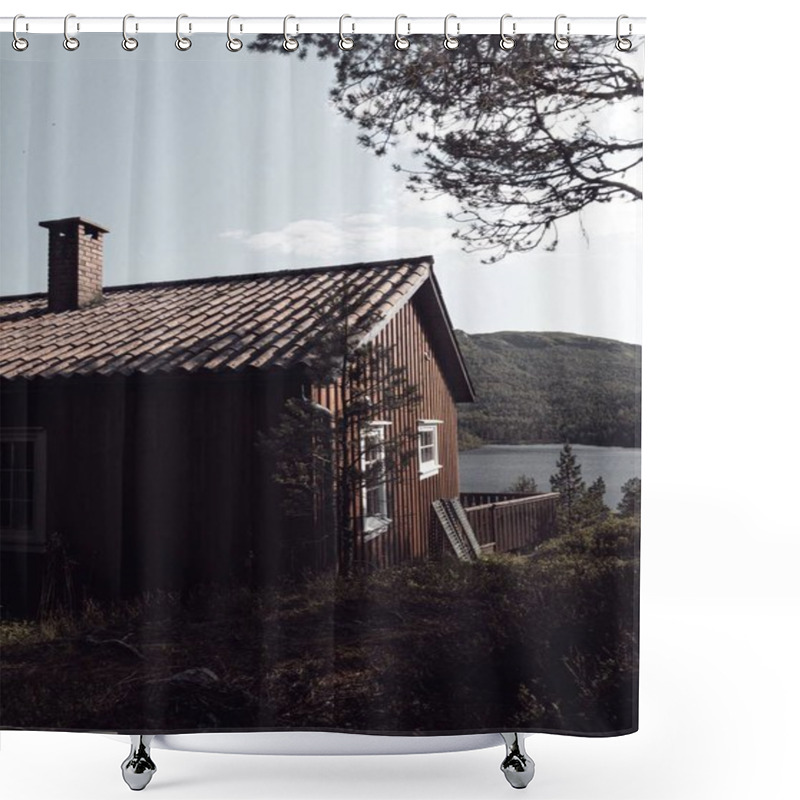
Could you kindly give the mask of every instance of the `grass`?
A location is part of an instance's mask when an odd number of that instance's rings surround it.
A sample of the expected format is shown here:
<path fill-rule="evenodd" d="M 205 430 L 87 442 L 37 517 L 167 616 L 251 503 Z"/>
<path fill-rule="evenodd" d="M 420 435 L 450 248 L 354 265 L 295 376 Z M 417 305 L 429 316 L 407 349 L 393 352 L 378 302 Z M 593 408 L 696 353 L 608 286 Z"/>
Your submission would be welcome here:
<path fill-rule="evenodd" d="M 298 585 L 262 592 L 204 587 L 188 598 L 160 591 L 123 604 L 87 603 L 78 619 L 54 616 L 43 622 L 0 622 L 0 726 L 43 729 L 131 731 L 308 728 L 381 732 L 464 731 L 507 728 L 565 730 L 592 733 L 628 730 L 635 727 L 637 532 L 635 524 L 614 519 L 600 526 L 547 542 L 528 557 L 495 555 L 474 564 L 452 563 L 404 566 L 346 580 L 321 575 Z"/>

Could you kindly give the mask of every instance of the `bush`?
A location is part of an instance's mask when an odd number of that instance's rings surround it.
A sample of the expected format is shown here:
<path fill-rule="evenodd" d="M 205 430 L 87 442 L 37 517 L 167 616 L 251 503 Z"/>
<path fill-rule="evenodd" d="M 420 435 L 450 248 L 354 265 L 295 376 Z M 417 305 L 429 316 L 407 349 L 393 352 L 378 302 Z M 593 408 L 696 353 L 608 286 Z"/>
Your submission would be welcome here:
<path fill-rule="evenodd" d="M 398 731 L 499 729 L 512 723 L 523 729 L 606 731 L 632 728 L 636 659 L 634 599 L 638 532 L 633 521 L 613 518 L 542 544 L 530 557 L 496 553 L 472 564 L 453 560 L 400 566 L 346 579 L 325 575 L 266 592 L 210 586 L 189 595 L 153 593 L 123 604 L 86 603 L 77 623 L 81 629 L 68 638 L 46 638 L 37 624 L 0 625 L 4 664 L 10 664 L 3 681 L 5 723 L 37 727 L 73 726 L 78 718 L 88 730 L 173 726 L 203 728 L 212 712 L 220 727 L 307 727 Z M 189 702 L 174 684 L 174 676 L 201 669 L 211 670 L 220 682 Z M 167 692 L 180 709 L 168 720 L 147 716 L 166 713 L 166 701 L 148 705 L 151 691 Z M 220 687 L 235 687 L 235 698 Z"/>

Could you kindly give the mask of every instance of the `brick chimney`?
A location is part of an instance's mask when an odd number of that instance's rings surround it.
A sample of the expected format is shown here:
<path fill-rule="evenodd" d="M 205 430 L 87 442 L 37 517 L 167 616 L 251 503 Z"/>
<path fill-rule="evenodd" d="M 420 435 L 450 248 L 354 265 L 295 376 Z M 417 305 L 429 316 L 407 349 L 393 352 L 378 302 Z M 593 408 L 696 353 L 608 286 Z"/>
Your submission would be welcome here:
<path fill-rule="evenodd" d="M 79 309 L 98 303 L 103 299 L 103 236 L 108 230 L 80 216 L 56 220 L 42 221 L 38 224 L 49 230 L 48 279 L 48 309 L 55 312 Z"/>

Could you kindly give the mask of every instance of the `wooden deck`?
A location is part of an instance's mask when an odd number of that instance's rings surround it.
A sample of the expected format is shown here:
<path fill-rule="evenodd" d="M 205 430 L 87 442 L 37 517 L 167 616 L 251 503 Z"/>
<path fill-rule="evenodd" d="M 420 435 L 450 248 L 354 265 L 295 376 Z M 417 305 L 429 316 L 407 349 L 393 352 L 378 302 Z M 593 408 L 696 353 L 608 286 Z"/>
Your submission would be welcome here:
<path fill-rule="evenodd" d="M 484 552 L 500 552 L 525 551 L 556 534 L 556 508 L 558 493 L 531 495 L 512 493 L 461 493 L 460 498 L 468 519 Z"/>

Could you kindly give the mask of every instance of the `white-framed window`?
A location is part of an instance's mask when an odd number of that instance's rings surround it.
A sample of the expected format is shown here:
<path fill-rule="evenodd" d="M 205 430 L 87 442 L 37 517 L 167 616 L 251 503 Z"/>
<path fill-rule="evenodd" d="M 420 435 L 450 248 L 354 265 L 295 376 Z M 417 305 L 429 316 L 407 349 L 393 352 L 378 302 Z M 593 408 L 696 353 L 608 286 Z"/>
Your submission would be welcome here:
<path fill-rule="evenodd" d="M 0 430 L 0 545 L 7 550 L 42 551 L 45 546 L 45 432 L 41 429 L 6 428 Z"/>
<path fill-rule="evenodd" d="M 442 467 L 439 460 L 439 428 L 442 423 L 441 420 L 426 420 L 418 420 L 418 440 L 419 474 L 421 480 L 439 473 Z"/>
<path fill-rule="evenodd" d="M 390 423 L 377 421 L 368 424 L 361 430 L 361 465 L 364 478 L 362 492 L 362 508 L 364 540 L 368 541 L 384 532 L 390 524 L 388 491 L 386 469 L 386 430 Z"/>

